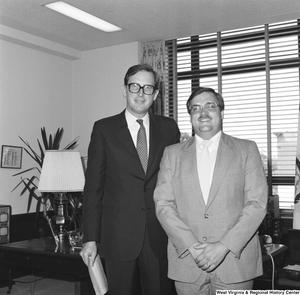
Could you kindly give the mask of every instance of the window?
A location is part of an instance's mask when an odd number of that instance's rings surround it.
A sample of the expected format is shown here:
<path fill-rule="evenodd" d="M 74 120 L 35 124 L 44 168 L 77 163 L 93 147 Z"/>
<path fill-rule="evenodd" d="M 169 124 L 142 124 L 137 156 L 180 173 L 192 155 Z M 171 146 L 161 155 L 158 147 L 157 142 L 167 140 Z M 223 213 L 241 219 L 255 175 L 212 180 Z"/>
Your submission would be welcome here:
<path fill-rule="evenodd" d="M 223 124 L 224 132 L 237 137 L 254 140 L 257 144 L 261 154 L 269 184 L 269 194 L 279 194 L 280 209 L 291 210 L 294 200 L 294 183 L 299 107 L 299 69 L 300 63 L 299 52 L 300 48 L 299 37 L 300 24 L 298 20 L 272 24 L 231 31 L 219 32 L 213 34 L 201 35 L 166 41 L 166 99 L 165 114 L 175 118 L 183 135 L 191 135 L 192 129 L 185 104 L 193 89 L 199 86 L 211 87 L 223 95 L 225 102 L 225 116 Z"/>

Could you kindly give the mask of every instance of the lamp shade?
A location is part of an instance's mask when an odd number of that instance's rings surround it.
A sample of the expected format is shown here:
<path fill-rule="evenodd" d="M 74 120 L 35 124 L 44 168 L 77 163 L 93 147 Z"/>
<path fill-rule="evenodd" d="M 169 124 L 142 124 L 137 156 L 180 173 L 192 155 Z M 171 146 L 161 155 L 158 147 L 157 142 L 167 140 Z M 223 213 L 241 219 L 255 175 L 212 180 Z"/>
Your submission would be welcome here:
<path fill-rule="evenodd" d="M 83 191 L 84 184 L 85 178 L 82 164 L 80 154 L 78 151 L 68 150 L 47 150 L 45 153 L 40 179 L 38 187 L 38 190 L 42 192 L 78 192 Z"/>

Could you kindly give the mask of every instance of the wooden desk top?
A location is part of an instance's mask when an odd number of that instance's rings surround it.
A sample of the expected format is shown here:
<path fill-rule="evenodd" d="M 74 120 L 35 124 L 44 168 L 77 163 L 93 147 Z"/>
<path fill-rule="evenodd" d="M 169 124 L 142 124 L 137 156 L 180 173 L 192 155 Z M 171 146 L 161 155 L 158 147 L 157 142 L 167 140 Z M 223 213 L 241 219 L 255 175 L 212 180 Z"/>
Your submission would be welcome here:
<path fill-rule="evenodd" d="M 79 250 L 73 250 L 69 243 L 68 239 L 63 240 L 57 247 L 54 240 L 52 237 L 42 237 L 44 238 L 39 238 L 11 243 L 7 244 L 0 244 L 0 252 L 11 252 L 34 253 L 39 253 L 43 255 L 48 255 L 52 256 L 55 255 L 56 257 L 61 256 L 68 257 L 74 259 L 82 259 L 79 254 Z"/>
<path fill-rule="evenodd" d="M 88 269 L 79 254 L 79 250 L 73 250 L 69 243 L 68 239 L 64 240 L 56 247 L 55 240 L 51 237 L 42 238 L 34 239 L 0 245 L 0 256 L 5 264 L 12 267 L 14 266 L 35 269 L 48 270 L 73 274 L 83 276 L 89 276 Z"/>

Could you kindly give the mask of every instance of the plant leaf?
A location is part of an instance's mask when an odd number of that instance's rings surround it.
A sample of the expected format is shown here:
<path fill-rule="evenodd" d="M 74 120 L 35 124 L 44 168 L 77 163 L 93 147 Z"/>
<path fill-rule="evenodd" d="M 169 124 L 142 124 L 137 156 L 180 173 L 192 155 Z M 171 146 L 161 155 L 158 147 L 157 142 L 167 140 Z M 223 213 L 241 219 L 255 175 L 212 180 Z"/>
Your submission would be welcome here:
<path fill-rule="evenodd" d="M 41 161 L 40 166 L 42 168 L 44 158 L 45 154 L 45 153 L 41 145 L 39 140 L 37 139 L 40 151 L 40 155 L 41 153 L 40 157 Z"/>
<path fill-rule="evenodd" d="M 29 213 L 32 201 L 33 198 L 37 200 L 38 202 L 39 198 L 35 193 L 36 187 L 32 187 L 30 190 L 30 192 L 28 200 L 27 213 Z"/>
<path fill-rule="evenodd" d="M 64 129 L 62 128 L 58 128 L 58 129 L 54 136 L 53 143 L 53 149 L 57 149 L 57 150 L 59 149 L 61 140 L 63 135 Z"/>
<path fill-rule="evenodd" d="M 35 169 L 40 170 L 36 167 L 31 167 L 33 168 L 30 168 L 20 172 L 13 175 L 11 176 L 17 176 L 30 171 Z"/>
<path fill-rule="evenodd" d="M 45 127 L 43 127 L 41 128 L 41 132 L 43 143 L 46 151 L 47 150 L 49 149 L 47 138 L 47 136 L 46 132 Z"/>
<path fill-rule="evenodd" d="M 75 149 L 78 145 L 78 141 L 80 138 L 81 137 L 77 137 L 69 143 L 64 149 L 65 150 Z"/>
<path fill-rule="evenodd" d="M 20 194 L 21 196 L 27 191 L 29 191 L 29 194 L 33 186 L 36 190 L 37 187 L 34 182 L 35 178 L 36 180 L 37 178 L 36 176 L 32 176 L 30 179 L 26 178 L 27 179 L 22 179 L 22 183 L 24 184 L 24 188 L 21 192 Z"/>
<path fill-rule="evenodd" d="M 50 133 L 49 137 L 48 148 L 49 150 L 53 150 L 52 136 Z"/>
<path fill-rule="evenodd" d="M 32 149 L 28 142 L 24 141 L 19 135 L 19 137 L 23 142 L 30 150 L 31 152 L 25 148 L 24 149 L 29 156 L 40 165 L 40 158 L 38 154 Z"/>
<path fill-rule="evenodd" d="M 23 185 L 23 181 L 21 180 L 11 192 L 12 192 L 18 188 L 22 183 Z"/>

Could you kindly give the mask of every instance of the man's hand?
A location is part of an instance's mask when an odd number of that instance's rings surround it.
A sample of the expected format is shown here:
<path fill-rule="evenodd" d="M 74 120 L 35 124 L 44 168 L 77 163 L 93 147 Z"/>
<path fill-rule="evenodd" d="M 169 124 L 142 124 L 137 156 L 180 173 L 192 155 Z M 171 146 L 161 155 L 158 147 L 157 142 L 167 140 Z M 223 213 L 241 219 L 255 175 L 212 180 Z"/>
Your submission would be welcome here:
<path fill-rule="evenodd" d="M 206 243 L 195 245 L 194 248 L 197 251 L 202 250 L 202 253 L 196 257 L 195 261 L 199 268 L 201 268 L 203 271 L 210 272 L 217 268 L 221 262 L 222 262 L 229 251 L 224 245 L 219 242 L 215 242 L 213 243 Z"/>
<path fill-rule="evenodd" d="M 196 243 L 194 244 L 189 248 L 188 249 L 190 254 L 193 256 L 194 260 L 196 260 L 196 259 L 203 251 L 203 249 L 199 247 L 202 244 L 200 243 Z"/>
<path fill-rule="evenodd" d="M 97 255 L 97 246 L 95 241 L 91 241 L 89 242 L 88 242 L 83 245 L 83 249 L 80 251 L 80 255 L 82 258 L 84 262 L 88 267 L 91 262 L 91 266 L 93 266 Z"/>

